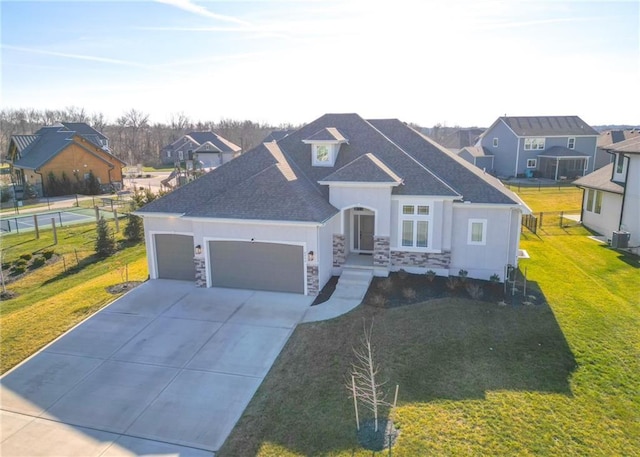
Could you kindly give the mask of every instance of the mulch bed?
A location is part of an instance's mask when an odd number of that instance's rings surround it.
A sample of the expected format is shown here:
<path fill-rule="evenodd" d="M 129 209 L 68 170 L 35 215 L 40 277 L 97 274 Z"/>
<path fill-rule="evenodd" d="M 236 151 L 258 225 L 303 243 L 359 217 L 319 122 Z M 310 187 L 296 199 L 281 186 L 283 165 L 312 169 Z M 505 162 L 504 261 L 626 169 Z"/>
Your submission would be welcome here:
<path fill-rule="evenodd" d="M 413 304 L 441 298 L 465 298 L 491 302 L 505 306 L 509 305 L 515 306 L 541 305 L 546 303 L 545 298 L 535 282 L 528 281 L 526 297 L 523 293 L 523 277 L 518 273 L 516 280 L 516 293 L 512 296 L 512 288 L 510 283 L 506 295 L 504 284 L 488 281 L 465 278 L 449 277 L 435 277 L 430 280 L 427 275 L 417 274 L 411 274 L 403 271 L 389 273 L 388 278 L 374 277 L 365 297 L 363 303 L 368 306 L 383 308 L 391 308 Z M 312 306 L 320 304 L 328 300 L 336 287 L 339 277 L 334 275 L 323 288 L 312 304 Z"/>
<path fill-rule="evenodd" d="M 373 451 L 381 451 L 385 449 L 389 449 L 394 445 L 399 433 L 391 420 L 385 419 L 378 419 L 378 430 L 375 431 L 375 419 L 369 419 L 361 422 L 360 429 L 356 432 L 357 434 L 358 443 L 365 449 Z"/>
<path fill-rule="evenodd" d="M 119 294 L 125 292 L 134 288 L 143 283 L 142 281 L 128 281 L 130 282 L 125 282 L 117 284 L 106 288 L 107 291 L 112 294 Z"/>

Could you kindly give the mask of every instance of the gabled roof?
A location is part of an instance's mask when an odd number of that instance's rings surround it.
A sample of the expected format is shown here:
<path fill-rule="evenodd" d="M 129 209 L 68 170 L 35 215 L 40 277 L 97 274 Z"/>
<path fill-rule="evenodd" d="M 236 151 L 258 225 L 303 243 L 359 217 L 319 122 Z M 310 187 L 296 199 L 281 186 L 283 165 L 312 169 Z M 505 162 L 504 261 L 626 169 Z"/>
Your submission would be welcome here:
<path fill-rule="evenodd" d="M 107 140 L 108 138 L 100 132 L 93 128 L 87 124 L 82 122 L 61 122 L 60 124 L 67 128 L 69 131 L 73 131 L 84 137 L 91 136 L 95 136 L 102 140 Z"/>
<path fill-rule="evenodd" d="M 603 148 L 612 152 L 627 153 L 636 154 L 640 154 L 640 137 L 633 137 L 628 139 L 611 145 Z"/>
<path fill-rule="evenodd" d="M 18 147 L 19 157 L 13 162 L 16 167 L 26 169 L 36 169 L 44 165 L 52 159 L 64 149 L 75 141 L 76 135 L 88 141 L 105 154 L 124 164 L 124 162 L 114 156 L 109 152 L 102 149 L 100 145 L 74 131 L 70 131 L 65 125 L 43 127 L 38 130 L 35 135 L 29 135 L 27 140 L 24 135 L 13 136 L 11 140 L 15 145 L 24 144 L 23 148 Z M 103 160 L 108 163 L 106 159 L 99 157 Z"/>
<path fill-rule="evenodd" d="M 210 142 L 216 146 L 221 152 L 237 152 L 241 150 L 240 147 L 213 132 L 209 131 L 203 131 L 201 132 L 191 132 L 186 135 L 195 141 L 199 145 L 200 145 L 206 142 Z"/>
<path fill-rule="evenodd" d="M 206 141 L 206 142 L 197 147 L 194 151 L 195 152 L 221 152 L 212 142 L 208 141 Z"/>
<path fill-rule="evenodd" d="M 640 136 L 640 129 L 636 128 L 629 130 L 612 130 L 601 132 L 597 142 L 598 147 L 604 148 L 613 144 L 616 143 Z"/>
<path fill-rule="evenodd" d="M 305 143 L 322 142 L 333 142 L 344 143 L 348 141 L 344 136 L 337 128 L 332 127 L 328 127 L 320 130 L 309 137 L 303 140 Z"/>
<path fill-rule="evenodd" d="M 591 173 L 580 178 L 572 183 L 579 187 L 596 189 L 619 194 L 623 194 L 624 190 L 623 186 L 612 181 L 611 180 L 614 164 L 611 163 Z"/>
<path fill-rule="evenodd" d="M 263 141 L 263 143 L 266 142 L 278 141 L 294 131 L 293 129 L 286 129 L 284 130 L 275 130 L 270 133 Z"/>
<path fill-rule="evenodd" d="M 529 116 L 519 117 L 503 116 L 498 119 L 503 122 L 518 136 L 578 136 L 591 135 L 596 136 L 600 134 L 591 127 L 578 116 Z"/>
<path fill-rule="evenodd" d="M 392 184 L 392 195 L 441 197 L 478 203 L 523 205 L 517 196 L 504 187 L 497 180 L 446 150 L 398 120 L 365 120 L 356 114 L 326 114 L 276 142 L 265 143 L 167 195 L 150 203 L 138 211 L 142 214 L 165 213 L 196 217 L 310 222 L 321 223 L 339 211 L 329 203 L 329 187 L 322 182 L 378 182 Z M 320 131 L 330 132 L 334 128 L 350 142 L 342 143 L 333 168 L 312 165 L 312 145 L 304 142 Z"/>
<path fill-rule="evenodd" d="M 323 179 L 320 183 L 339 182 L 357 182 L 380 183 L 387 183 L 397 185 L 402 184 L 402 179 L 396 175 L 393 171 L 371 153 L 366 153 Z"/>
<path fill-rule="evenodd" d="M 462 152 L 466 152 L 469 154 L 473 157 L 493 157 L 493 155 L 489 153 L 486 149 L 486 148 L 479 146 L 469 146 L 462 148 L 458 153 L 459 156 Z"/>
<path fill-rule="evenodd" d="M 37 135 L 12 135 L 11 140 L 16 146 L 18 152 L 22 152 L 25 148 L 40 137 Z"/>

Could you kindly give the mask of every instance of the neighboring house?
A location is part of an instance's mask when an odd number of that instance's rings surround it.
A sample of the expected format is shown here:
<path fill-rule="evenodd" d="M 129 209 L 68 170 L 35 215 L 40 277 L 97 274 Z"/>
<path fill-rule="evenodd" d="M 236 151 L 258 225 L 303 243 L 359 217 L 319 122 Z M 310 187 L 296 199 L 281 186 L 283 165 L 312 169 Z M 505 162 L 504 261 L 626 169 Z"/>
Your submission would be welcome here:
<path fill-rule="evenodd" d="M 614 247 L 628 248 L 637 255 L 640 251 L 640 137 L 636 136 L 627 140 L 615 143 L 605 148 L 614 157 L 613 162 L 574 182 L 577 186 L 584 189 L 581 220 L 584 226 L 610 238 Z"/>
<path fill-rule="evenodd" d="M 40 196 L 47 196 L 47 184 L 51 175 L 58 179 L 62 179 L 63 175 L 70 179 L 82 181 L 88 179 L 91 172 L 106 191 L 112 188 L 119 190 L 122 186 L 122 169 L 126 164 L 110 152 L 107 137 L 84 123 L 68 123 L 64 122 L 45 127 L 30 135 L 13 135 L 10 140 L 6 159 L 11 166 L 15 183 L 20 189 L 26 184 L 31 185 Z"/>
<path fill-rule="evenodd" d="M 240 147 L 211 131 L 205 131 L 201 132 L 191 132 L 181 137 L 169 145 L 165 146 L 161 151 L 161 160 L 163 164 L 172 164 L 186 160 L 196 160 L 200 162 L 202 167 L 209 168 L 216 167 L 231 160 L 239 155 L 241 151 Z"/>
<path fill-rule="evenodd" d="M 493 174 L 500 177 L 538 177 L 556 180 L 562 180 L 580 177 L 593 170 L 597 146 L 598 132 L 592 128 L 577 116 L 555 116 L 513 117 L 505 116 L 499 118 L 484 132 L 477 145 L 495 157 Z"/>
<path fill-rule="evenodd" d="M 487 279 L 494 275 L 503 280 L 506 265 L 517 265 L 521 215 L 529 210 L 523 202 L 496 179 L 464 161 L 399 120 L 366 120 L 355 114 L 327 114 L 276 142 L 265 143 L 137 211 L 144 221 L 150 277 L 195 280 L 198 285 L 293 292 L 316 295 L 331 277 L 356 263 L 380 276 L 402 269 L 420 274 L 432 270 L 441 275 L 458 275 L 460 270 L 466 270 L 469 277 Z"/>
<path fill-rule="evenodd" d="M 491 172 L 494 168 L 494 157 L 486 148 L 479 146 L 465 146 L 457 154 L 458 156 L 486 172 Z"/>
<path fill-rule="evenodd" d="M 623 130 L 610 130 L 601 132 L 598 138 L 596 155 L 595 160 L 595 168 L 596 170 L 610 163 L 614 160 L 615 156 L 607 151 L 609 147 L 616 143 L 640 136 L 640 129 L 636 128 Z"/>

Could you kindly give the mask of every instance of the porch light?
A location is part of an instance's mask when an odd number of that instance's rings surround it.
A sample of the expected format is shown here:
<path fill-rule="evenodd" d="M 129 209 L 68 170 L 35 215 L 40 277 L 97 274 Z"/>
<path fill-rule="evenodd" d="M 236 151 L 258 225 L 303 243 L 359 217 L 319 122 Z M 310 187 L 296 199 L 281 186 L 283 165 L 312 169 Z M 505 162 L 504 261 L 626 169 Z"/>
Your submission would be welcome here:
<path fill-rule="evenodd" d="M 202 249 L 201 245 L 197 245 L 196 247 L 195 245 L 195 253 L 196 255 L 200 255 L 202 253 Z"/>
<path fill-rule="evenodd" d="M 308 261 L 310 262 L 314 261 L 315 258 L 314 251 L 309 251 L 308 254 Z"/>

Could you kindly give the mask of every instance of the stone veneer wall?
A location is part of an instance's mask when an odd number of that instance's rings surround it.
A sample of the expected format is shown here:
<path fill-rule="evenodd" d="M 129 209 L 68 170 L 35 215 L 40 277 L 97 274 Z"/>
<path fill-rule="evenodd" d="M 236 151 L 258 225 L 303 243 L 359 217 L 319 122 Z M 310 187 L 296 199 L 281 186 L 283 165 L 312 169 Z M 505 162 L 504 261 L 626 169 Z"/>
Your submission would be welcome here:
<path fill-rule="evenodd" d="M 333 236 L 333 267 L 342 267 L 346 260 L 345 239 L 345 235 L 335 234 Z"/>
<path fill-rule="evenodd" d="M 374 236 L 373 241 L 374 246 L 373 261 L 373 265 L 376 267 L 388 267 L 390 262 L 390 237 L 386 236 Z"/>
<path fill-rule="evenodd" d="M 307 265 L 307 294 L 312 296 L 318 295 L 319 291 L 319 274 L 317 265 Z"/>
<path fill-rule="evenodd" d="M 206 287 L 207 283 L 206 276 L 206 263 L 204 257 L 194 257 L 195 270 L 196 270 L 195 277 L 196 287 Z"/>
<path fill-rule="evenodd" d="M 451 261 L 451 252 L 437 253 L 427 253 L 398 251 L 391 251 L 391 263 L 393 266 L 404 267 L 412 267 L 433 268 L 448 269 Z"/>

